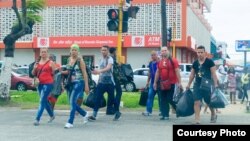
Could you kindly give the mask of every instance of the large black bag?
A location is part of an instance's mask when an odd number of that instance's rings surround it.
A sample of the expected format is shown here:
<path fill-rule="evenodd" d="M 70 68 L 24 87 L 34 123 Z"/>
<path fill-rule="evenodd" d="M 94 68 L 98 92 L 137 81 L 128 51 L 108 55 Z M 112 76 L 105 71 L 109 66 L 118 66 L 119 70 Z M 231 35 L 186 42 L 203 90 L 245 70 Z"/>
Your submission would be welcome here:
<path fill-rule="evenodd" d="M 194 102 L 193 95 L 191 91 L 192 90 L 188 90 L 184 91 L 184 92 L 178 102 L 176 106 L 176 115 L 177 117 L 181 117 L 192 116 L 190 115 L 194 114 Z"/>
<path fill-rule="evenodd" d="M 146 106 L 148 97 L 148 88 L 144 88 L 141 92 L 140 100 L 139 101 L 139 105 L 144 106 Z"/>
<path fill-rule="evenodd" d="M 95 90 L 91 90 L 88 96 L 83 102 L 83 104 L 91 108 L 94 108 L 95 107 L 96 97 L 97 99 L 97 94 Z M 102 96 L 101 102 L 99 106 L 99 108 L 107 107 L 106 106 L 106 98 L 105 100 L 104 96 Z"/>
<path fill-rule="evenodd" d="M 211 96 L 211 99 L 209 105 L 211 108 L 225 108 L 225 106 L 229 104 L 229 103 L 222 91 L 218 89 L 215 89 Z"/>

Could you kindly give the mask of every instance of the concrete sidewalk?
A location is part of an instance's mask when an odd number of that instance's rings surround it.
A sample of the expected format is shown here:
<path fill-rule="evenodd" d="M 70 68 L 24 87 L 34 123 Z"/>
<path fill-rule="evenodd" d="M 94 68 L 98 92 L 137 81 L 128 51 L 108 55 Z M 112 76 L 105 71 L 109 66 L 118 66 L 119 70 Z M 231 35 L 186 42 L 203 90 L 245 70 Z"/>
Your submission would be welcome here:
<path fill-rule="evenodd" d="M 40 126 L 33 126 L 34 118 L 37 110 L 22 110 L 18 108 L 0 108 L 0 136 L 2 141 L 18 141 L 22 140 L 27 141 L 68 141 L 66 140 L 75 141 L 83 140 L 92 141 L 164 141 L 168 141 L 172 140 L 172 131 L 173 133 L 172 125 L 177 124 L 181 124 L 188 125 L 193 123 L 194 116 L 176 118 L 174 114 L 170 115 L 170 120 L 160 121 L 157 111 L 151 117 L 145 117 L 141 115 L 142 111 L 138 112 L 123 112 L 122 117 L 119 121 L 112 121 L 113 116 L 108 116 L 103 113 L 99 113 L 97 121 L 93 122 L 89 122 L 83 126 L 83 120 L 81 116 L 76 116 L 73 129 L 65 129 L 63 128 L 68 119 L 69 111 L 56 110 L 56 119 L 51 123 L 46 123 L 49 118 L 46 112 L 43 115 Z M 218 114 L 218 119 L 216 124 L 250 124 L 250 115 L 245 112 L 245 104 L 237 104 L 235 105 L 228 105 L 226 108 L 222 109 L 220 114 Z M 210 124 L 210 115 L 201 113 L 201 124 Z"/>

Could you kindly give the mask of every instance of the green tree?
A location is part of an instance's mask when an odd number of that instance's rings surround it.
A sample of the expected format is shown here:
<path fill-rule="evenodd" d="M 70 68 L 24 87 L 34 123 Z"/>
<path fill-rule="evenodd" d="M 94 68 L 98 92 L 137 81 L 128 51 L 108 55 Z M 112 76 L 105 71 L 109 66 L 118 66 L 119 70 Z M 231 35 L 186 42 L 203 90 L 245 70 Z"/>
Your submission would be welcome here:
<path fill-rule="evenodd" d="M 11 8 L 12 8 L 15 14 L 17 19 L 13 24 L 10 34 L 9 34 L 4 38 L 3 42 L 5 45 L 5 56 L 4 58 L 5 66 L 3 70 L 0 75 L 1 75 L 0 84 L 0 99 L 5 101 L 10 100 L 9 89 L 10 89 L 11 75 L 12 61 L 13 61 L 15 46 L 16 41 L 23 36 L 34 33 L 32 29 L 34 24 L 42 21 L 42 17 L 38 14 L 45 8 L 45 0 L 21 0 L 21 2 L 20 11 L 17 6 L 17 0 L 12 0 L 13 4 Z"/>

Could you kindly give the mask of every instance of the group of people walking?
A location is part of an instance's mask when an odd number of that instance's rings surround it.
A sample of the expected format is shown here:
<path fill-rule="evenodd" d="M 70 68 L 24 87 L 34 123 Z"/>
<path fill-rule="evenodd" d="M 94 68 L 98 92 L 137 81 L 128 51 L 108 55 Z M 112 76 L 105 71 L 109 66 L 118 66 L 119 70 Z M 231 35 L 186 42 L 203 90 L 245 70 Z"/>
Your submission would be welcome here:
<path fill-rule="evenodd" d="M 55 118 L 54 107 L 57 100 L 60 94 L 55 94 L 57 90 L 53 89 L 58 89 L 62 90 L 58 93 L 62 92 L 64 87 L 67 93 L 70 106 L 70 111 L 69 118 L 67 122 L 64 127 L 67 128 L 72 128 L 74 123 L 75 113 L 78 112 L 83 118 L 83 123 L 87 123 L 89 119 L 90 120 L 96 120 L 101 98 L 106 91 L 108 94 L 107 114 L 111 114 L 114 115 L 114 120 L 118 120 L 121 115 L 119 108 L 122 92 L 119 82 L 115 76 L 113 76 L 113 64 L 118 65 L 116 61 L 115 52 L 115 48 L 109 48 L 108 46 L 104 46 L 101 48 L 102 58 L 100 62 L 100 69 L 92 71 L 93 74 L 99 74 L 99 78 L 98 83 L 95 89 L 95 93 L 97 97 L 95 100 L 95 105 L 93 109 L 93 115 L 90 116 L 87 111 L 83 110 L 81 107 L 84 95 L 84 91 L 88 95 L 90 90 L 89 85 L 88 78 L 86 70 L 86 64 L 80 56 L 80 47 L 76 44 L 72 44 L 70 50 L 70 56 L 67 61 L 67 70 L 60 70 L 60 68 L 49 54 L 48 48 L 40 48 L 40 57 L 35 63 L 33 68 L 32 73 L 36 78 L 39 82 L 37 87 L 40 98 L 40 102 L 34 124 L 37 127 L 40 123 L 41 117 L 45 108 L 48 113 L 50 117 L 48 123 L 52 122 Z M 65 79 L 58 79 L 60 75 L 62 77 L 66 76 L 66 81 L 62 81 Z M 63 82 L 67 82 L 64 85 Z M 59 75 L 55 73 L 59 73 Z"/>
<path fill-rule="evenodd" d="M 72 128 L 74 123 L 75 113 L 78 112 L 83 118 L 83 123 L 86 123 L 90 120 L 94 121 L 97 117 L 102 97 L 106 91 L 108 95 L 106 115 L 114 115 L 113 121 L 119 120 L 121 113 L 119 109 L 122 93 L 121 85 L 117 76 L 113 74 L 118 65 L 119 65 L 116 60 L 116 52 L 115 48 L 110 48 L 104 45 L 101 49 L 102 59 L 100 60 L 99 69 L 92 70 L 92 74 L 99 74 L 99 80 L 94 93 L 96 97 L 92 115 L 80 107 L 83 101 L 84 93 L 88 95 L 90 90 L 88 75 L 86 71 L 86 65 L 80 55 L 80 48 L 76 43 L 70 46 L 70 56 L 67 61 L 67 70 L 60 70 L 60 66 L 57 65 L 53 57 L 49 57 L 49 52 L 47 48 L 40 48 L 40 59 L 35 64 L 32 73 L 40 81 L 37 87 L 40 98 L 40 102 L 34 124 L 35 126 L 39 126 L 44 109 L 48 112 L 50 118 L 48 122 L 51 122 L 55 119 L 54 106 L 57 99 L 60 94 L 55 95 L 56 91 L 62 92 L 64 85 L 67 93 L 70 106 L 70 111 L 69 118 L 64 127 L 67 128 Z M 148 116 L 152 114 L 153 103 L 155 95 L 158 93 L 160 120 L 169 120 L 170 104 L 174 111 L 176 108 L 176 104 L 173 100 L 173 95 L 176 88 L 183 89 L 180 73 L 178 60 L 172 57 L 167 47 L 162 47 L 160 58 L 158 56 L 157 51 L 151 51 L 151 61 L 149 64 L 149 71 L 147 83 L 147 87 L 149 87 L 148 100 L 147 99 L 146 111 L 142 113 L 144 116 Z M 192 69 L 186 89 L 189 89 L 194 79 L 193 92 L 194 101 L 195 121 L 196 125 L 200 123 L 200 113 L 202 101 L 203 99 L 209 106 L 211 90 L 205 90 L 201 88 L 204 78 L 212 81 L 211 85 L 215 88 L 219 85 L 216 73 L 216 67 L 213 61 L 206 57 L 206 53 L 204 45 L 197 48 L 197 53 L 198 59 L 193 62 Z M 244 81 L 243 86 L 245 93 L 247 90 L 246 86 L 249 82 L 249 75 L 244 74 L 242 78 Z M 211 122 L 215 123 L 218 118 L 214 109 L 210 107 L 211 113 Z M 230 82 L 229 87 L 234 85 L 233 77 L 235 72 L 230 70 L 228 75 Z M 63 79 L 55 79 L 63 77 L 63 76 L 67 76 L 65 85 Z M 230 93 L 233 101 L 233 89 Z M 58 90 L 52 90 L 56 88 Z M 247 94 L 246 97 L 248 99 Z"/>
<path fill-rule="evenodd" d="M 153 103 L 155 95 L 158 93 L 158 97 L 160 116 L 161 116 L 160 120 L 168 120 L 169 118 L 170 104 L 172 109 L 176 111 L 176 104 L 173 100 L 173 96 L 176 86 L 179 89 L 183 89 L 181 78 L 180 74 L 178 61 L 174 58 L 171 57 L 167 47 L 162 47 L 160 56 L 159 58 L 156 51 L 151 51 L 151 60 L 148 66 L 149 67 L 149 71 L 147 83 L 147 87 L 149 87 L 148 97 L 146 107 L 146 111 L 141 114 L 145 116 L 150 116 L 152 113 Z M 219 88 L 220 83 L 219 83 L 216 72 L 216 66 L 213 60 L 206 57 L 206 51 L 204 46 L 198 46 L 196 50 L 198 59 L 193 62 L 191 71 L 188 83 L 186 87 L 186 90 L 190 89 L 192 82 L 193 84 L 193 89 L 194 109 L 195 117 L 194 124 L 200 124 L 200 114 L 201 108 L 203 101 L 204 101 L 211 111 L 211 118 L 210 122 L 215 123 L 217 119 L 217 109 L 213 108 L 209 106 L 212 91 L 216 88 Z M 228 73 L 229 86 L 230 90 L 230 99 L 233 104 L 235 101 L 235 92 L 232 87 L 237 83 L 232 80 L 235 72 L 231 67 L 226 73 Z M 249 82 L 250 74 L 246 75 L 247 73 L 247 68 L 241 78 L 243 80 L 244 78 L 243 88 L 245 91 L 247 99 L 247 90 L 246 86 Z M 210 82 L 209 87 L 205 89 L 203 85 L 205 81 Z"/>
<path fill-rule="evenodd" d="M 248 69 L 246 66 L 243 70 L 242 73 L 237 73 L 234 67 L 228 67 L 226 64 L 226 60 L 224 60 L 222 65 L 220 65 L 218 69 L 219 77 L 219 82 L 221 86 L 221 87 L 226 94 L 228 90 L 230 95 L 230 100 L 231 104 L 236 104 L 236 93 L 238 90 L 238 98 L 241 99 L 241 104 L 243 104 L 246 97 L 246 101 L 248 101 L 248 96 L 247 91 L 249 88 L 250 78 L 250 74 Z"/>

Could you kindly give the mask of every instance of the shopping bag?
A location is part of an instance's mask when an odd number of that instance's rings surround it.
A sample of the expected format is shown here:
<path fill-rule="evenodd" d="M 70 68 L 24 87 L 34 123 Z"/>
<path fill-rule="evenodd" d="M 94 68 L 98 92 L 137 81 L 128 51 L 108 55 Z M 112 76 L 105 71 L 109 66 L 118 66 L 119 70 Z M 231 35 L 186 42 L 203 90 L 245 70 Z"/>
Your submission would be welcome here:
<path fill-rule="evenodd" d="M 146 106 L 148 97 L 148 88 L 144 88 L 141 92 L 140 100 L 139 101 L 139 105 L 144 106 Z"/>
<path fill-rule="evenodd" d="M 229 104 L 229 102 L 222 91 L 220 89 L 216 88 L 213 92 L 211 96 L 210 102 L 209 105 L 211 108 L 225 108 L 225 106 Z"/>
<path fill-rule="evenodd" d="M 178 102 L 176 106 L 176 116 L 179 117 L 183 117 L 190 116 L 194 114 L 194 101 L 192 91 L 189 89 L 185 91 L 184 92 Z"/>
<path fill-rule="evenodd" d="M 97 97 L 97 94 L 95 90 L 91 90 L 89 93 L 88 97 L 85 99 L 84 98 L 83 104 L 91 108 L 94 108 L 95 106 L 96 101 Z M 99 107 L 100 108 L 106 107 L 106 100 L 103 95 L 101 98 L 101 101 Z"/>

